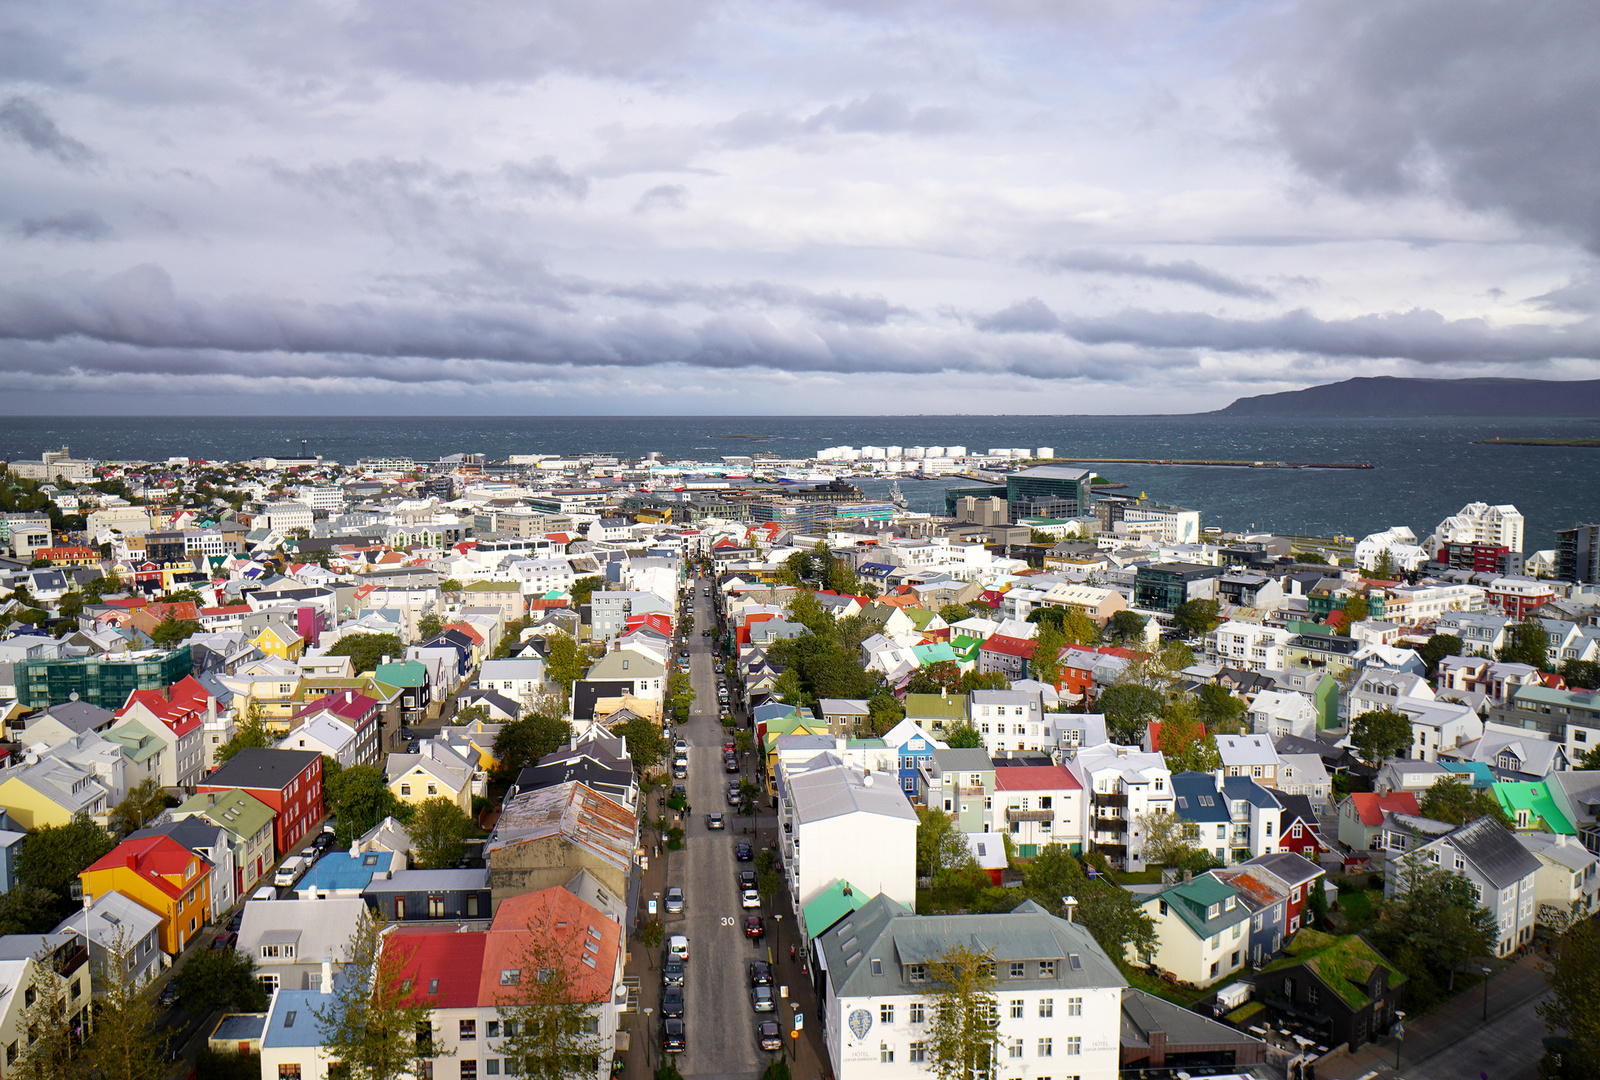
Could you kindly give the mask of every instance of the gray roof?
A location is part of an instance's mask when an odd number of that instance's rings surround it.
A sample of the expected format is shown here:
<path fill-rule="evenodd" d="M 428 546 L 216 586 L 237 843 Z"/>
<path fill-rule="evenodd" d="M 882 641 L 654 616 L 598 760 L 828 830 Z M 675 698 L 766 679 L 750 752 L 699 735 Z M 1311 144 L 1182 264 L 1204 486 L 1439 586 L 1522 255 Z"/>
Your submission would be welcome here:
<path fill-rule="evenodd" d="M 788 799 L 800 823 L 814 822 L 857 812 L 870 813 L 885 817 L 917 821 L 916 813 L 891 775 L 887 774 L 868 785 L 861 772 L 846 766 L 834 766 L 787 777 Z"/>
<path fill-rule="evenodd" d="M 1130 986 L 1122 994 L 1121 1045 L 1149 1048 L 1149 1035 L 1158 1032 L 1165 1034 L 1168 1052 L 1181 1052 L 1182 1047 L 1201 1045 L 1208 1047 L 1220 1045 L 1244 1046 L 1265 1044 L 1248 1034 Z"/>
<path fill-rule="evenodd" d="M 387 893 L 445 891 L 485 890 L 489 888 L 487 868 L 466 868 L 461 869 L 427 870 L 405 870 L 394 873 L 386 880 L 374 880 L 365 888 L 364 893 Z"/>
<path fill-rule="evenodd" d="M 256 955 L 258 946 L 263 939 L 280 941 L 291 939 L 297 944 L 296 959 L 300 964 L 317 964 L 326 956 L 341 964 L 347 959 L 348 944 L 359 917 L 366 906 L 362 898 L 345 898 L 247 901 L 243 909 L 243 917 L 236 948 L 249 955 Z"/>
<path fill-rule="evenodd" d="M 1462 826 L 1445 837 L 1466 857 L 1483 876 L 1498 888 L 1506 888 L 1538 870 L 1539 864 L 1536 858 L 1518 843 L 1510 831 L 1492 817 L 1486 816 Z"/>
<path fill-rule="evenodd" d="M 991 771 L 995 767 L 993 761 L 985 750 L 974 748 L 952 748 L 950 749 L 935 749 L 932 753 L 933 760 L 943 772 L 960 772 Z"/>
<path fill-rule="evenodd" d="M 1027 969 L 1032 978 L 1018 981 L 1030 987 L 1095 988 L 1127 986 L 1119 971 L 1082 925 L 1054 917 L 1030 899 L 1009 913 L 919 916 L 908 912 L 881 893 L 818 937 L 838 997 L 894 996 L 924 987 L 905 981 L 904 964 L 928 963 L 953 944 L 964 944 L 986 953 L 998 961 L 1056 959 L 1054 976 L 1040 979 L 1037 967 Z"/>
<path fill-rule="evenodd" d="M 52 718 L 76 733 L 81 734 L 109 726 L 114 720 L 114 712 L 80 700 L 56 704 L 25 719 L 26 726 L 30 727 L 47 718 Z"/>

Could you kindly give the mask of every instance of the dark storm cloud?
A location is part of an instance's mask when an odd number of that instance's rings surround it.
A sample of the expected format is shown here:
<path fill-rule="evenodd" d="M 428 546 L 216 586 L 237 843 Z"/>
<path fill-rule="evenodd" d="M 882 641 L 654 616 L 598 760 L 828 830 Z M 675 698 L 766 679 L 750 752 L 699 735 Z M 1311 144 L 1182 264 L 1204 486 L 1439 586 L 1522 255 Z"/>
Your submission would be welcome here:
<path fill-rule="evenodd" d="M 17 226 L 17 233 L 28 240 L 38 238 L 61 240 L 96 241 L 108 238 L 113 234 L 111 228 L 98 213 L 90 210 L 70 210 L 60 214 L 38 218 L 28 217 L 22 219 Z"/>
<path fill-rule="evenodd" d="M 975 125 L 972 116 L 964 110 L 940 106 L 924 106 L 914 109 L 901 97 L 892 93 L 878 92 L 845 103 L 828 105 L 807 116 L 797 116 L 781 111 L 748 111 L 712 127 L 711 134 L 725 146 L 750 147 L 774 144 L 796 138 L 824 134 L 859 134 L 932 136 L 968 130 Z"/>
<path fill-rule="evenodd" d="M 40 153 L 49 155 L 63 164 L 74 166 L 87 165 L 97 160 L 98 156 L 89 146 L 63 132 L 49 115 L 33 100 L 20 96 L 13 96 L 0 105 L 0 133 Z"/>
<path fill-rule="evenodd" d="M 1557 233 L 1600 252 L 1600 140 L 1595 137 L 1600 98 L 1600 11 L 1591 0 L 1400 0 L 1368 5 L 1319 0 L 1295 10 L 1287 41 L 1274 41 L 1266 86 L 1265 116 L 1276 139 L 1304 173 L 1360 197 L 1440 191 L 1477 210 L 1503 213 L 1520 222 Z"/>
<path fill-rule="evenodd" d="M 1153 262 L 1143 255 L 1091 250 L 1079 250 L 1038 257 L 1033 263 L 1051 271 L 1070 271 L 1131 277 L 1188 284 L 1224 296 L 1263 301 L 1273 299 L 1271 291 L 1211 269 L 1191 260 L 1171 262 Z"/>

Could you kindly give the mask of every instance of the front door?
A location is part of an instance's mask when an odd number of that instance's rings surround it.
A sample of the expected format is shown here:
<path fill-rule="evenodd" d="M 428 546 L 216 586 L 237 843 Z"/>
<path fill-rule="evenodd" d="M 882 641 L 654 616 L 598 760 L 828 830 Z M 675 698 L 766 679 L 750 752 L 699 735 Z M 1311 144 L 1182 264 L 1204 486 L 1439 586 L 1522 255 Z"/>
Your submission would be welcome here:
<path fill-rule="evenodd" d="M 394 902 L 395 918 L 397 921 L 404 920 L 405 916 L 405 901 L 403 897 L 396 897 Z"/>

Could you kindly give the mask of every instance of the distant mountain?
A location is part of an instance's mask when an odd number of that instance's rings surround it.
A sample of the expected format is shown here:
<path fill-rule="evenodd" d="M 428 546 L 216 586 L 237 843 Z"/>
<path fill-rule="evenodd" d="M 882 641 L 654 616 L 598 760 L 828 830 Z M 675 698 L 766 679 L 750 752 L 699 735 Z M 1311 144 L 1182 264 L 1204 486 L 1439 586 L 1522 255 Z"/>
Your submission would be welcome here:
<path fill-rule="evenodd" d="M 1349 416 L 1353 417 L 1450 416 L 1510 417 L 1515 416 L 1600 417 L 1600 380 L 1570 381 L 1494 378 L 1432 379 L 1385 377 L 1364 377 L 1292 391 L 1240 398 L 1216 414 L 1246 416 Z"/>

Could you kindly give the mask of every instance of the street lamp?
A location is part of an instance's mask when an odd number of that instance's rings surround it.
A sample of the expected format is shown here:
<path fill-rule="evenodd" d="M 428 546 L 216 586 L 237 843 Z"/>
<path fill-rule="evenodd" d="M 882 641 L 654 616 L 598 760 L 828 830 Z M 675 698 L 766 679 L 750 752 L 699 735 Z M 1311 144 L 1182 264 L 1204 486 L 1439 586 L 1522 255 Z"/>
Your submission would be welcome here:
<path fill-rule="evenodd" d="M 1406 1013 L 1403 1011 L 1395 1011 L 1395 1032 L 1397 1041 L 1396 1052 L 1396 1060 L 1395 1069 L 1398 1070 L 1401 1066 L 1401 1051 L 1404 1033 L 1403 1023 Z"/>
<path fill-rule="evenodd" d="M 646 1022 L 646 1030 L 644 1034 L 647 1045 L 647 1066 L 653 1071 L 654 1067 L 653 1058 L 653 1043 L 654 1039 L 653 1030 L 650 1022 L 654 1009 L 646 1005 L 642 1011 Z"/>
<path fill-rule="evenodd" d="M 1481 970 L 1484 976 L 1484 983 L 1483 1012 L 1482 1017 L 1485 1024 L 1487 1023 L 1489 979 L 1493 972 L 1491 967 L 1483 966 Z"/>

